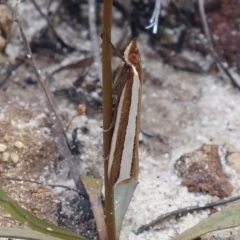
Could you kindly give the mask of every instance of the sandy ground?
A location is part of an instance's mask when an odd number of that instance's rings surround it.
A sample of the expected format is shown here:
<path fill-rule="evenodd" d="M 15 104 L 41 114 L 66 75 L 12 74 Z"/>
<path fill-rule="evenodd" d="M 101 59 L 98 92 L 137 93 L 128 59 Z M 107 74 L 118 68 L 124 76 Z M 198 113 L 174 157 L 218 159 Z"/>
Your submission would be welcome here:
<path fill-rule="evenodd" d="M 238 105 L 240 98 L 239 91 L 235 89 L 221 76 L 214 72 L 207 74 L 197 74 L 177 70 L 163 63 L 162 59 L 152 50 L 147 41 L 147 37 L 143 33 L 138 40 L 145 76 L 142 100 L 142 112 L 141 127 L 144 132 L 152 133 L 153 137 L 148 137 L 142 133 L 140 148 L 140 167 L 139 184 L 126 215 L 121 236 L 122 240 L 158 239 L 169 240 L 173 237 L 208 217 L 210 211 L 206 210 L 185 215 L 179 218 L 171 218 L 162 222 L 152 229 L 139 235 L 134 233 L 140 226 L 147 223 L 162 214 L 181 208 L 194 205 L 201 205 L 218 200 L 218 197 L 213 197 L 206 193 L 190 193 L 186 187 L 181 186 L 181 181 L 174 168 L 175 161 L 182 155 L 196 150 L 203 144 L 213 144 L 218 145 L 224 172 L 226 173 L 234 189 L 231 196 L 236 196 L 240 194 L 240 179 L 239 170 L 227 163 L 226 154 L 231 149 L 240 153 L 239 130 L 240 124 L 239 120 L 240 112 Z M 1 162 L 0 169 L 2 176 L 9 177 L 19 177 L 73 186 L 72 182 L 60 178 L 56 172 L 56 167 L 58 159 L 47 117 L 47 111 L 42 92 L 38 85 L 30 85 L 25 82 L 26 78 L 30 77 L 36 80 L 29 66 L 23 65 L 12 75 L 0 93 L 0 143 L 8 147 L 0 155 Z M 60 189 L 54 190 L 50 188 L 24 183 L 12 181 L 5 181 L 1 184 L 10 195 L 24 206 L 41 217 L 55 224 L 59 224 L 59 211 L 63 215 L 64 210 L 59 210 L 59 202 L 70 209 L 74 205 L 69 196 Z M 88 128 L 88 133 L 80 132 L 78 136 L 81 142 L 80 172 L 84 174 L 97 171 L 102 177 L 103 173 L 102 156 L 102 137 L 100 108 L 92 104 L 85 115 L 75 118 L 67 133 L 70 140 L 72 131 L 75 127 Z M 31 4 L 26 2 L 20 12 L 23 16 L 30 13 L 31 19 L 24 19 L 24 26 L 29 38 L 42 27 L 45 23 Z M 76 103 L 82 103 L 79 99 L 74 102 L 65 96 L 59 96 L 53 95 L 54 101 L 65 126 L 76 112 Z M 51 86 L 51 91 L 55 91 L 72 85 L 74 76 L 72 72 L 58 74 Z M 35 56 L 43 77 L 60 65 L 42 54 Z M 214 239 L 238 239 L 239 229 L 211 234 L 203 238 L 207 240 Z M 18 38 L 19 34 L 16 30 L 7 50 L 12 57 L 23 52 L 21 43 Z M 91 42 L 85 38 L 87 29 L 83 29 L 76 44 L 87 51 L 91 52 Z M 17 225 L 4 213 L 0 224 L 10 226 Z M 85 81 L 92 84 L 95 80 L 94 71 L 87 75 Z M 92 98 L 100 98 L 99 83 L 96 91 L 89 93 Z M 76 227 L 77 220 L 75 224 L 65 223 L 68 227 L 80 233 L 81 227 Z M 67 59 L 62 59 L 62 63 L 79 57 L 79 53 L 74 53 Z M 24 147 L 19 149 L 17 142 L 21 142 Z M 75 213 L 68 210 L 69 216 Z M 66 35 L 67 40 L 74 39 Z M 0 70 L 4 72 L 4 67 L 0 66 Z M 36 196 L 41 193 L 41 197 Z"/>

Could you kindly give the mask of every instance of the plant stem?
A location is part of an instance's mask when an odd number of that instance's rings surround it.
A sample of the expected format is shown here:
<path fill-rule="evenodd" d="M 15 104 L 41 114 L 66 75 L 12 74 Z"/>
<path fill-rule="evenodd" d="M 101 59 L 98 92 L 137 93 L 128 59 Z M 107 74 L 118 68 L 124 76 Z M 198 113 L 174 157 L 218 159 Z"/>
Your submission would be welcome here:
<path fill-rule="evenodd" d="M 112 104 L 112 82 L 111 59 L 111 43 L 109 39 L 111 40 L 111 35 L 112 13 L 112 0 L 104 0 L 103 9 L 103 18 L 102 51 L 102 73 L 103 105 L 103 129 L 109 129 L 112 121 L 112 114 L 113 116 L 112 109 L 113 105 Z M 114 206 L 114 201 L 113 188 L 109 185 L 108 178 L 108 158 L 110 150 L 111 145 L 112 133 L 112 129 L 103 132 L 104 158 L 105 159 L 104 164 L 105 191 L 105 207 L 106 223 L 108 235 L 108 240 L 117 240 L 116 233 L 115 219 Z"/>

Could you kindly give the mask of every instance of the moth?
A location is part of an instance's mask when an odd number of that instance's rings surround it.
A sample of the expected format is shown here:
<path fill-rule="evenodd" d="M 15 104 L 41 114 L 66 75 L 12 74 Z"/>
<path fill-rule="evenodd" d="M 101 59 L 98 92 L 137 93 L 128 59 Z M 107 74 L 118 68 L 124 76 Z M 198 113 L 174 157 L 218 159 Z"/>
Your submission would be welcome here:
<path fill-rule="evenodd" d="M 134 39 L 125 50 L 123 57 L 123 64 L 117 67 L 113 75 L 113 94 L 114 110 L 113 125 L 114 127 L 108 163 L 108 172 L 109 184 L 114 187 L 120 183 L 126 183 L 132 179 L 136 179 L 137 181 L 139 168 L 138 146 L 140 126 L 141 97 L 142 93 L 143 75 L 140 54 L 137 45 L 136 39 Z"/>

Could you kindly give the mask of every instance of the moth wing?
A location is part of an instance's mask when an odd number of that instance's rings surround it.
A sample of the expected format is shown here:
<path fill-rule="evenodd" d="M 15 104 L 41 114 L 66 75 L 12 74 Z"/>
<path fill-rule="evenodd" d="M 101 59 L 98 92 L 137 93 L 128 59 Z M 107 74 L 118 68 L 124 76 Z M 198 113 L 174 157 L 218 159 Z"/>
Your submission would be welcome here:
<path fill-rule="evenodd" d="M 113 77 L 113 100 L 114 106 L 113 123 L 113 127 L 116 119 L 116 117 L 117 111 L 121 95 L 124 87 L 129 78 L 129 76 L 131 73 L 131 67 L 126 64 L 121 64 L 123 65 L 118 66 L 114 72 Z"/>

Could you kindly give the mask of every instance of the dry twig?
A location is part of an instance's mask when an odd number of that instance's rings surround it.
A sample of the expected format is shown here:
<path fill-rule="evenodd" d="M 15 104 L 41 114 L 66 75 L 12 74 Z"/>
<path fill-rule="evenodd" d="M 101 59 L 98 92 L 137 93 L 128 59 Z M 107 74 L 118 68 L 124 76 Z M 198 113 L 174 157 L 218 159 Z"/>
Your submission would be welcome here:
<path fill-rule="evenodd" d="M 65 42 L 59 35 L 54 28 L 53 24 L 52 24 L 51 20 L 48 19 L 42 11 L 41 9 L 35 1 L 36 0 L 31 0 L 32 3 L 40 14 L 47 22 L 48 26 L 52 32 L 57 41 L 61 44 L 61 46 L 66 48 L 70 51 L 75 51 L 76 49 Z"/>
<path fill-rule="evenodd" d="M 240 90 L 240 86 L 236 80 L 233 77 L 229 70 L 225 67 L 224 67 L 222 63 L 219 59 L 218 55 L 215 51 L 213 45 L 210 31 L 208 26 L 207 19 L 204 8 L 204 0 L 198 0 L 198 4 L 199 10 L 200 15 L 203 26 L 204 32 L 208 41 L 208 49 L 210 53 L 214 59 L 217 64 L 217 67 L 225 73 L 230 80 L 233 86 Z"/>
<path fill-rule="evenodd" d="M 62 71 L 67 70 L 73 69 L 86 68 L 90 66 L 93 62 L 93 58 L 94 57 L 90 56 L 88 57 L 87 57 L 76 62 L 71 63 L 64 66 L 62 66 L 58 68 L 51 73 L 49 77 L 50 77 L 50 80 L 53 76 L 53 75 Z"/>
<path fill-rule="evenodd" d="M 73 191 L 78 193 L 79 192 L 75 189 L 67 186 L 56 184 L 46 184 L 46 183 L 33 180 L 25 179 L 14 178 L 6 177 L 1 177 L 0 180 L 7 180 L 12 181 L 27 182 L 32 183 L 40 185 L 46 185 L 50 187 L 55 188 L 59 187 L 60 188 L 64 188 L 70 191 Z"/>
<path fill-rule="evenodd" d="M 85 201 L 85 206 L 84 210 L 88 219 L 92 217 L 91 210 L 90 204 L 87 193 L 83 184 L 81 180 L 80 175 L 77 164 L 76 165 L 74 157 L 71 153 L 64 130 L 56 112 L 49 92 L 45 87 L 43 81 L 40 70 L 39 71 L 37 67 L 34 59 L 32 53 L 29 42 L 27 41 L 26 36 L 23 29 L 22 24 L 19 18 L 18 11 L 18 5 L 16 5 L 15 12 L 14 21 L 18 24 L 22 39 L 26 49 L 28 57 L 32 66 L 37 79 L 43 90 L 45 94 L 46 102 L 50 112 L 51 112 L 50 117 L 55 135 L 55 141 L 60 155 L 62 155 L 69 168 L 71 176 L 72 177 L 80 197 L 80 201 Z"/>
<path fill-rule="evenodd" d="M 240 196 L 236 196 L 225 200 L 221 200 L 211 203 L 207 204 L 204 206 L 191 206 L 177 210 L 161 215 L 156 219 L 145 225 L 143 225 L 135 232 L 137 235 L 142 233 L 142 232 L 146 231 L 160 223 L 162 221 L 168 219 L 166 218 L 174 217 L 178 216 L 179 217 L 188 213 L 195 212 L 193 211 L 198 211 L 206 209 L 211 208 L 225 204 L 236 201 L 240 199 Z"/>
<path fill-rule="evenodd" d="M 208 44 L 207 49 L 208 51 L 213 58 L 216 64 L 218 64 L 223 71 L 230 80 L 233 86 L 239 90 L 240 90 L 240 86 L 236 80 L 234 79 L 229 70 L 225 67 L 223 65 L 219 59 L 218 55 L 217 54 L 212 47 L 212 50 Z M 179 11 L 179 7 L 177 3 L 175 1 L 171 2 L 174 4 L 177 10 L 178 10 L 180 15 L 182 19 L 186 25 L 191 31 L 192 27 L 186 18 L 181 11 Z M 204 45 L 204 44 L 201 38 L 193 31 L 192 32 L 195 36 L 200 42 L 200 43 Z M 202 13 L 206 13 L 204 12 L 202 12 Z M 201 15 L 201 11 L 200 13 Z M 210 38 L 211 40 L 211 37 Z"/>
<path fill-rule="evenodd" d="M 209 47 L 212 51 L 213 49 L 212 39 L 211 36 L 210 31 L 208 25 L 206 16 L 204 6 L 204 0 L 198 0 L 198 4 L 199 10 L 200 15 L 204 30 L 204 32 L 208 41 Z"/>

